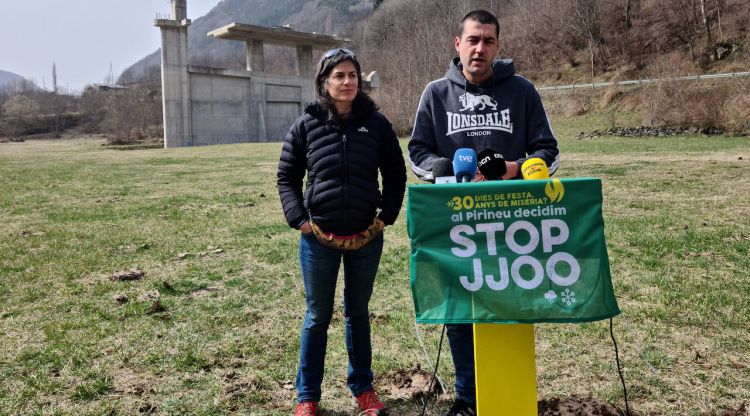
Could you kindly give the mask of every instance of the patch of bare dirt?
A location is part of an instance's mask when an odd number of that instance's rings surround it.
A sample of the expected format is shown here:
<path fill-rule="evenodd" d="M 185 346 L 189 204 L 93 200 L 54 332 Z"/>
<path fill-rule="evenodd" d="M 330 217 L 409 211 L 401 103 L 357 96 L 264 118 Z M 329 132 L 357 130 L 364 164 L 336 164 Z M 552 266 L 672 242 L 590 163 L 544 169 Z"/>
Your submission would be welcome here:
<path fill-rule="evenodd" d="M 145 302 L 154 301 L 158 301 L 160 298 L 160 293 L 156 290 L 153 290 L 143 293 L 138 296 L 138 301 Z"/>
<path fill-rule="evenodd" d="M 725 257 L 716 253 L 712 251 L 696 252 L 687 251 L 682 254 L 683 258 L 697 257 L 701 257 L 706 258 L 713 260 L 726 261 Z"/>
<path fill-rule="evenodd" d="M 119 305 L 123 305 L 128 302 L 129 298 L 128 298 L 127 294 L 121 294 L 123 293 L 119 294 L 115 294 L 113 298 L 115 302 Z"/>
<path fill-rule="evenodd" d="M 432 374 L 417 367 L 418 368 L 392 370 L 385 374 L 379 377 L 376 383 L 381 394 L 393 400 L 404 400 L 409 401 L 424 396 L 430 386 L 432 394 L 439 395 L 443 393 L 442 388 L 437 380 L 432 381 Z"/>
<path fill-rule="evenodd" d="M 187 258 L 194 257 L 203 257 L 208 255 L 219 254 L 225 251 L 221 248 L 213 246 L 208 246 L 206 250 L 207 251 L 197 252 L 198 253 L 182 252 L 177 254 L 176 257 L 177 260 L 183 260 Z"/>
<path fill-rule="evenodd" d="M 590 396 L 581 396 L 576 394 L 566 397 L 545 399 L 538 401 L 538 416 L 620 416 L 625 414 L 610 404 L 602 402 Z M 636 415 L 631 410 L 631 415 Z"/>
<path fill-rule="evenodd" d="M 220 284 L 217 284 L 210 286 L 190 292 L 189 294 L 185 295 L 185 299 L 190 300 L 199 299 L 204 298 L 209 296 L 213 293 L 222 290 L 224 287 Z"/>
<path fill-rule="evenodd" d="M 725 410 L 720 413 L 710 412 L 712 413 L 702 413 L 702 416 L 746 416 L 750 415 L 750 409 L 748 409 L 747 403 L 743 402 L 737 409 L 731 409 Z"/>
<path fill-rule="evenodd" d="M 161 293 L 157 290 L 152 290 L 142 294 L 138 297 L 138 301 L 144 302 L 148 302 L 150 305 L 149 313 L 156 313 L 165 312 L 166 310 L 160 299 Z"/>
<path fill-rule="evenodd" d="M 392 370 L 378 378 L 375 383 L 381 395 L 392 400 L 412 401 L 424 397 L 431 385 L 431 394 L 435 395 L 439 401 L 451 401 L 453 398 L 451 394 L 445 392 L 436 380 L 430 384 L 432 377 L 431 373 L 416 366 L 417 368 Z M 538 416 L 623 416 L 625 412 L 610 404 L 599 400 L 591 396 L 573 395 L 565 397 L 538 400 Z M 744 414 L 727 413 L 719 416 L 747 416 Z M 631 410 L 631 416 L 636 416 L 637 414 Z"/>
<path fill-rule="evenodd" d="M 258 392 L 268 390 L 268 385 L 261 379 L 255 376 L 242 375 L 233 370 L 231 370 L 221 375 L 221 381 L 222 389 L 220 395 L 222 400 L 236 401 L 237 399 L 241 399 L 253 392 Z"/>
<path fill-rule="evenodd" d="M 146 273 L 142 270 L 138 268 L 133 268 L 133 269 L 122 271 L 118 271 L 114 273 L 110 276 L 110 280 L 115 281 L 130 281 L 139 280 L 143 278 Z"/>
<path fill-rule="evenodd" d="M 148 373 L 139 373 L 127 368 L 121 368 L 113 378 L 112 383 L 113 394 L 139 396 L 137 397 L 152 395 L 156 393 L 156 388 L 160 381 Z"/>
<path fill-rule="evenodd" d="M 380 325 L 388 323 L 390 319 L 389 315 L 385 314 L 377 314 L 370 311 L 369 317 L 371 324 L 376 325 Z M 345 316 L 343 310 L 338 309 L 333 312 L 332 318 L 332 322 L 337 322 L 345 320 Z"/>
<path fill-rule="evenodd" d="M 40 231 L 33 232 L 24 230 L 19 233 L 19 236 L 26 238 L 33 236 L 36 237 L 40 237 L 45 235 L 45 233 L 43 232 L 38 232 Z"/>

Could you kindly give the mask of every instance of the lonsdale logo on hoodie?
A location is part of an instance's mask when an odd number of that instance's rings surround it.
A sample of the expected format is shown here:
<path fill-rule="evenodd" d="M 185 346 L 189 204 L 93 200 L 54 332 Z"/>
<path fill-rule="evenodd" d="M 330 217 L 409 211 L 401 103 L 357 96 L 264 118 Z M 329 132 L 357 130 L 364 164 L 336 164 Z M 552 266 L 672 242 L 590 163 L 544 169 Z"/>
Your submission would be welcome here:
<path fill-rule="evenodd" d="M 490 130 L 496 130 L 513 133 L 513 125 L 510 120 L 510 112 L 509 108 L 497 112 L 497 102 L 491 97 L 487 95 L 472 95 L 467 92 L 457 97 L 462 106 L 457 113 L 447 112 L 447 119 L 448 123 L 446 136 L 462 132 L 467 132 L 467 136 L 480 136 L 491 135 Z M 482 111 L 489 107 L 495 111 L 484 113 L 477 113 L 477 111 Z"/>

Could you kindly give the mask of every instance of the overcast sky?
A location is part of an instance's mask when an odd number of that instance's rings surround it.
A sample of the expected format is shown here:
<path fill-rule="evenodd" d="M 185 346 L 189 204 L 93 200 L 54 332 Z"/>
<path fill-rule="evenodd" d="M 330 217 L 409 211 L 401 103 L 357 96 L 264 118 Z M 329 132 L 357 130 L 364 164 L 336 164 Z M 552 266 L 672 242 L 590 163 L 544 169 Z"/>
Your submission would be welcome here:
<path fill-rule="evenodd" d="M 58 86 L 79 92 L 86 84 L 101 83 L 107 78 L 111 62 L 115 78 L 127 67 L 160 47 L 159 29 L 152 25 L 157 13 L 168 15 L 171 6 L 168 0 L 0 0 L 0 69 L 16 73 L 32 80 L 41 87 L 44 83 L 51 90 L 53 61 L 57 67 Z M 188 0 L 188 18 L 195 19 L 206 14 L 220 0 Z"/>

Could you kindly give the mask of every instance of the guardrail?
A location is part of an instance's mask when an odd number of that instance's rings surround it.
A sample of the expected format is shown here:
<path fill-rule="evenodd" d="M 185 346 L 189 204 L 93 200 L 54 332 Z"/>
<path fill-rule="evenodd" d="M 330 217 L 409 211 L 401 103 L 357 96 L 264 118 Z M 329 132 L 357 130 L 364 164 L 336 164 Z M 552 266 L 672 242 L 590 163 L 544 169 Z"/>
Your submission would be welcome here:
<path fill-rule="evenodd" d="M 737 72 L 718 74 L 714 74 L 690 76 L 651 79 L 631 80 L 615 82 L 605 82 L 581 84 L 576 84 L 536 87 L 539 92 L 552 92 L 565 90 L 584 89 L 591 89 L 615 86 L 616 85 L 625 85 L 630 86 L 637 85 L 650 84 L 669 81 L 680 81 L 699 80 L 716 79 L 731 78 L 746 77 L 750 76 L 750 71 L 745 72 Z"/>

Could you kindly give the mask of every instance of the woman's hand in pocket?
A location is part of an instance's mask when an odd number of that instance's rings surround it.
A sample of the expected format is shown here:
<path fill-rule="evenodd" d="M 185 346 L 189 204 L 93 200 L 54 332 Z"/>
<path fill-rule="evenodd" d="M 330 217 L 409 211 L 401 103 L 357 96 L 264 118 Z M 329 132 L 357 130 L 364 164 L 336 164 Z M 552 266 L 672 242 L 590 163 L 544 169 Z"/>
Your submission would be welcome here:
<path fill-rule="evenodd" d="M 312 228 L 309 222 L 310 221 L 306 221 L 297 229 L 303 234 L 309 234 L 313 232 Z"/>

